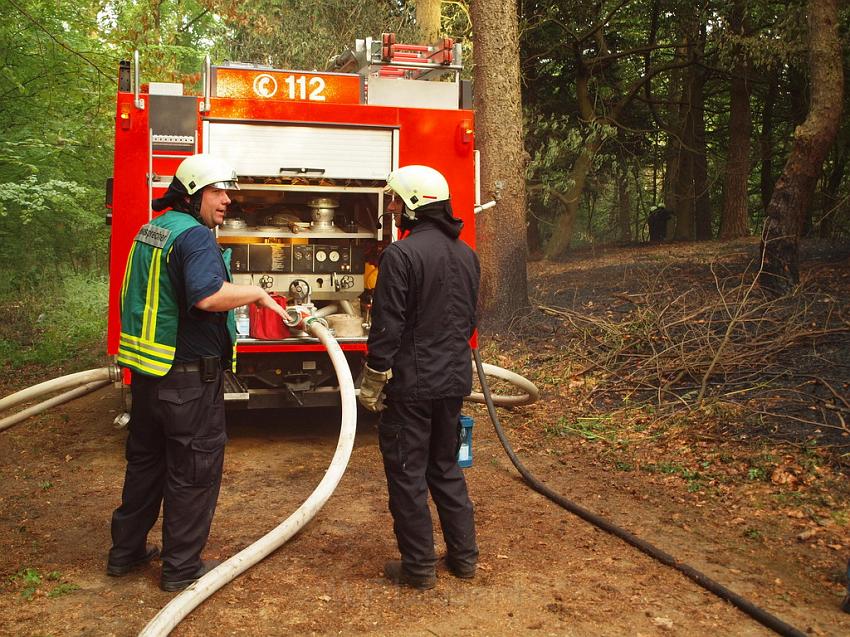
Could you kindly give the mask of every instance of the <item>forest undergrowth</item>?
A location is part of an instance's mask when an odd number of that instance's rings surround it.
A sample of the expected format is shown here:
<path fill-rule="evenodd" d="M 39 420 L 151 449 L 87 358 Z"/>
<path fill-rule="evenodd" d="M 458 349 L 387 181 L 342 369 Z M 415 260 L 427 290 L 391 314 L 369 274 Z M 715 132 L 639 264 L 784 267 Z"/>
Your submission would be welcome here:
<path fill-rule="evenodd" d="M 682 500 L 700 505 L 712 499 L 729 507 L 728 523 L 739 526 L 743 542 L 770 542 L 771 518 L 787 518 L 795 534 L 791 540 L 813 545 L 825 580 L 843 581 L 842 561 L 850 549 L 850 493 L 846 478 L 850 470 L 850 273 L 846 249 L 820 249 L 805 262 L 803 282 L 784 297 L 770 297 L 752 283 L 757 271 L 757 241 L 730 244 L 646 246 L 574 257 L 565 263 L 543 262 L 529 264 L 533 309 L 519 317 L 507 333 L 482 337 L 483 359 L 528 376 L 541 389 L 541 401 L 504 416 L 509 435 L 520 452 L 550 454 L 559 458 L 584 457 L 608 473 L 641 475 Z M 495 392 L 512 392 L 496 381 Z M 736 514 L 739 508 L 757 514 Z"/>
<path fill-rule="evenodd" d="M 0 369 L 8 382 L 14 383 L 16 379 L 28 378 L 44 380 L 67 373 L 104 365 L 106 360 L 105 347 L 106 336 L 108 281 L 105 276 L 95 273 L 81 273 L 67 276 L 63 279 L 45 283 L 38 288 L 8 293 L 0 299 Z"/>

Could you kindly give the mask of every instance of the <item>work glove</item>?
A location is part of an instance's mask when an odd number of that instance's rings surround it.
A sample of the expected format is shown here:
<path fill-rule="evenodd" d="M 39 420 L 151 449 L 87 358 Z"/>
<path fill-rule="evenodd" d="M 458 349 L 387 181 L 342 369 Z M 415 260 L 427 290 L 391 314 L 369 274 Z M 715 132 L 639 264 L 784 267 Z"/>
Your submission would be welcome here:
<path fill-rule="evenodd" d="M 364 372 L 360 387 L 360 392 L 358 398 L 363 407 L 372 412 L 377 413 L 385 409 L 384 400 L 386 398 L 383 389 L 388 380 L 392 378 L 392 369 L 383 372 L 379 372 L 371 369 L 368 365 L 364 367 Z"/>

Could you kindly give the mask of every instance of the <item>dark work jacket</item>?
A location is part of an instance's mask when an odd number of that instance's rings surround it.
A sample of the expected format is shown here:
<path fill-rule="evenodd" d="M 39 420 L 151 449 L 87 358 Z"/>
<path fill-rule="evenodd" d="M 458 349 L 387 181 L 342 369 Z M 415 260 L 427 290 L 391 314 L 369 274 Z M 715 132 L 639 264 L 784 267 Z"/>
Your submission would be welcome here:
<path fill-rule="evenodd" d="M 427 218 L 417 223 L 405 239 L 392 243 L 383 251 L 379 263 L 379 273 L 373 300 L 372 323 L 368 343 L 367 365 L 378 372 L 392 369 L 393 377 L 384 389 L 389 399 L 401 401 L 416 401 L 465 396 L 470 393 L 472 382 L 471 354 L 468 342 L 475 328 L 480 266 L 476 253 L 458 237 L 461 222 Z"/>

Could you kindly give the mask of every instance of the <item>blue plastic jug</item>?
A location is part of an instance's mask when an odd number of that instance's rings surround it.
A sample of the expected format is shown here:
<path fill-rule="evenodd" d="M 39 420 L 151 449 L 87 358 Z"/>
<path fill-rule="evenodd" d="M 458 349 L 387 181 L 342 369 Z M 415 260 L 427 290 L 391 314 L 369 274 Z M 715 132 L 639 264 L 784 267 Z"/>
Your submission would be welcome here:
<path fill-rule="evenodd" d="M 462 468 L 467 468 L 473 465 L 472 438 L 472 430 L 474 422 L 472 418 L 461 414 L 460 419 L 460 446 L 458 452 L 458 465 Z"/>

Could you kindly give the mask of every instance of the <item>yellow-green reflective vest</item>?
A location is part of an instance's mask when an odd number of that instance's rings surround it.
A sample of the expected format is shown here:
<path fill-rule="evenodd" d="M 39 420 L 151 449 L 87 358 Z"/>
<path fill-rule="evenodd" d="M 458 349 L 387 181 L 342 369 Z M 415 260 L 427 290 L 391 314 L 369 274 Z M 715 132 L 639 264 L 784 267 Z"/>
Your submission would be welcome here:
<path fill-rule="evenodd" d="M 170 211 L 142 226 L 135 238 L 128 259 L 122 286 L 121 301 L 121 329 L 118 353 L 118 364 L 140 373 L 151 376 L 163 376 L 171 369 L 175 355 L 179 314 L 178 301 L 167 270 L 167 265 L 174 241 L 185 231 L 201 224 L 188 214 Z M 231 310 L 226 320 L 231 342 L 235 344 L 235 321 Z M 223 254 L 228 280 L 230 279 L 229 250 Z"/>

